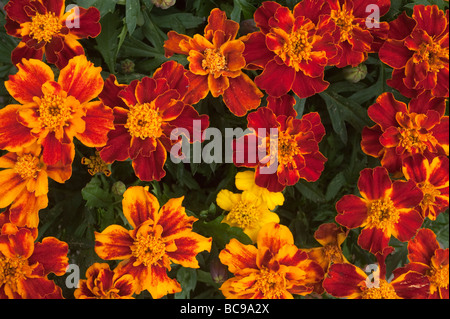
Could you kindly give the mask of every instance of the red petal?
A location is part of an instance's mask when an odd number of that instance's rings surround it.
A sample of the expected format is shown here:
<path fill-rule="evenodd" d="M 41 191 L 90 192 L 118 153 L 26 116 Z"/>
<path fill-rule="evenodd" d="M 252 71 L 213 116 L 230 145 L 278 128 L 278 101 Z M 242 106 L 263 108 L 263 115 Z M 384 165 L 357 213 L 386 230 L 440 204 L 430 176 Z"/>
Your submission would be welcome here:
<path fill-rule="evenodd" d="M 380 125 L 382 130 L 385 131 L 390 127 L 393 126 L 397 127 L 398 125 L 396 118 L 396 115 L 398 112 L 407 113 L 407 107 L 405 103 L 397 101 L 394 97 L 392 93 L 384 93 L 378 97 L 376 103 L 369 107 L 368 112 L 369 117 L 375 122 Z"/>
<path fill-rule="evenodd" d="M 157 141 L 157 145 L 155 151 L 151 153 L 151 155 L 147 157 L 145 156 L 139 156 L 132 161 L 132 165 L 135 172 L 137 176 L 140 180 L 145 181 L 161 180 L 166 174 L 165 170 L 163 169 L 165 162 L 167 158 L 167 152 L 161 142 Z"/>
<path fill-rule="evenodd" d="M 298 97 L 303 98 L 309 97 L 317 93 L 322 92 L 328 88 L 329 82 L 323 80 L 323 75 L 313 78 L 306 75 L 302 71 L 296 72 L 295 79 L 292 85 L 292 90 Z"/>
<path fill-rule="evenodd" d="M 161 78 L 166 80 L 168 84 L 170 89 L 176 90 L 180 95 L 180 97 L 184 97 L 188 89 L 189 84 L 189 80 L 186 74 L 187 72 L 185 68 L 180 64 L 174 61 L 169 61 L 162 64 L 161 67 L 156 70 L 153 76 L 153 79 L 157 79 Z"/>
<path fill-rule="evenodd" d="M 364 153 L 377 158 L 381 156 L 384 148 L 380 143 L 379 139 L 382 134 L 381 127 L 377 124 L 372 127 L 364 127 L 362 132 L 362 136 L 361 147 Z"/>
<path fill-rule="evenodd" d="M 267 2 L 263 2 L 261 6 L 255 11 L 254 15 L 254 19 L 256 24 L 261 30 L 264 34 L 268 33 L 270 31 L 271 27 L 270 25 L 269 27 L 269 21 L 274 15 L 277 10 L 277 9 L 282 7 L 281 5 L 275 2 L 269 1 L 265 1 Z"/>
<path fill-rule="evenodd" d="M 88 9 L 77 7 L 69 11 L 65 15 L 65 25 L 70 29 L 70 34 L 74 36 L 78 39 L 86 38 L 91 37 L 96 37 L 100 34 L 101 30 L 101 26 L 99 22 L 100 18 L 100 13 L 98 9 L 94 7 L 89 7 Z M 76 20 L 77 24 L 74 25 Z"/>
<path fill-rule="evenodd" d="M 390 238 L 390 234 L 388 234 L 379 228 L 374 227 L 372 228 L 365 228 L 361 230 L 361 233 L 358 238 L 358 245 L 362 248 L 369 251 L 374 254 L 382 252 L 384 248 L 388 247 L 389 242 Z"/>
<path fill-rule="evenodd" d="M 335 264 L 331 265 L 325 278 L 323 282 L 323 286 L 326 291 L 330 294 L 336 297 L 347 297 L 358 298 L 361 294 L 361 283 L 365 281 L 367 277 L 362 271 L 355 266 L 351 264 Z"/>
<path fill-rule="evenodd" d="M 20 105 L 9 105 L 0 110 L 0 127 L 2 128 L 0 134 L 0 149 L 6 149 L 13 152 L 21 150 L 24 147 L 31 145 L 37 138 L 30 134 L 30 129 L 25 126 L 21 124 L 17 121 L 17 113 L 21 107 Z"/>
<path fill-rule="evenodd" d="M 225 40 L 234 40 L 237 34 L 239 28 L 239 24 L 234 21 L 227 19 L 225 12 L 217 8 L 212 10 L 208 19 L 208 25 L 206 26 L 204 31 L 205 35 L 210 31 L 214 32 L 219 30 L 224 32 L 225 36 Z"/>
<path fill-rule="evenodd" d="M 358 181 L 358 187 L 362 196 L 370 200 L 374 200 L 379 199 L 384 197 L 388 190 L 392 187 L 392 183 L 389 176 L 388 172 L 385 168 L 381 167 L 377 167 L 373 169 L 367 168 L 360 172 L 360 177 Z"/>
<path fill-rule="evenodd" d="M 431 265 L 431 259 L 434 255 L 436 250 L 440 248 L 440 246 L 433 231 L 429 229 L 423 228 L 418 231 L 416 235 L 413 239 L 409 241 L 408 246 L 408 259 L 412 262 L 416 262 L 421 263 L 427 265 Z"/>
<path fill-rule="evenodd" d="M 245 74 L 241 72 L 241 75 L 235 78 L 229 78 L 229 87 L 225 91 L 223 95 L 223 99 L 226 105 L 233 114 L 237 116 L 244 116 L 248 111 L 256 108 L 260 105 L 263 94 L 256 86 L 252 80 Z"/>
<path fill-rule="evenodd" d="M 245 59 L 247 63 L 247 68 L 251 69 L 260 68 L 264 68 L 267 63 L 274 58 L 274 53 L 267 48 L 266 43 L 266 37 L 263 33 L 259 32 L 255 32 L 250 34 L 244 38 L 245 49 L 243 54 Z"/>
<path fill-rule="evenodd" d="M 84 132 L 75 136 L 85 145 L 89 147 L 99 147 L 104 146 L 107 142 L 107 135 L 110 130 L 114 129 L 113 121 L 114 119 L 113 112 L 111 108 L 107 107 L 101 102 L 94 102 L 86 104 L 86 114 L 83 118 L 86 124 L 86 128 Z"/>
<path fill-rule="evenodd" d="M 405 242 L 410 240 L 416 233 L 423 223 L 423 219 L 419 213 L 415 210 L 408 210 L 410 211 L 401 212 L 400 217 L 397 224 L 395 225 L 394 236 L 401 241 Z"/>
<path fill-rule="evenodd" d="M 428 35 L 432 37 L 441 35 L 448 27 L 448 21 L 446 21 L 445 12 L 441 10 L 436 6 L 432 6 L 416 5 L 413 9 L 413 18 L 417 23 L 417 27 L 426 31 Z"/>
<path fill-rule="evenodd" d="M 258 75 L 255 79 L 255 84 L 261 89 L 265 90 L 269 95 L 278 97 L 287 94 L 291 90 L 296 74 L 295 69 L 289 67 L 285 65 L 279 65 L 275 60 L 271 60 L 271 61 L 267 63 L 262 74 Z"/>
<path fill-rule="evenodd" d="M 35 261 L 44 266 L 45 276 L 51 272 L 52 272 L 59 276 L 66 274 L 66 269 L 68 265 L 68 258 L 67 256 L 69 247 L 68 247 L 67 243 L 61 241 L 53 237 L 47 237 L 42 240 L 42 243 L 36 243 L 34 249 L 33 255 L 29 259 L 29 263 L 34 265 Z"/>
<path fill-rule="evenodd" d="M 413 208 L 417 206 L 421 202 L 423 198 L 423 194 L 421 190 L 417 187 L 415 181 L 411 180 L 407 182 L 401 181 L 395 181 L 392 185 L 392 192 L 390 196 L 396 208 Z"/>
<path fill-rule="evenodd" d="M 337 202 L 336 207 L 338 214 L 335 219 L 340 224 L 348 228 L 356 228 L 362 226 L 365 222 L 367 218 L 367 204 L 364 200 L 359 197 L 355 195 L 346 195 Z"/>
<path fill-rule="evenodd" d="M 63 144 L 55 137 L 55 133 L 51 131 L 44 139 L 42 143 L 43 149 L 43 161 L 48 165 L 54 165 L 59 163 L 59 161 L 61 165 L 70 165 L 73 161 L 75 154 L 75 150 L 74 145 L 72 142 L 68 144 Z"/>

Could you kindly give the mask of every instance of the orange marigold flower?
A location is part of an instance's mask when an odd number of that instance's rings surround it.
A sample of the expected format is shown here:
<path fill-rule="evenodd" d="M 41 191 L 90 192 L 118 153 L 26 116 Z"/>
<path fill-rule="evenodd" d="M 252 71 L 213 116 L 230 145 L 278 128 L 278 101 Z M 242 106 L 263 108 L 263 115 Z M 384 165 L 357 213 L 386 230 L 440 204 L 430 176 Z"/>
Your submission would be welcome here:
<path fill-rule="evenodd" d="M 392 78 L 387 81 L 388 85 L 398 90 L 407 97 L 412 98 L 424 91 L 430 91 L 433 96 L 442 97 L 449 97 L 449 11 L 444 12 L 435 6 L 414 5 L 412 19 L 404 12 L 395 20 L 390 23 L 390 29 L 387 40 L 380 49 L 379 56 L 382 61 L 393 68 Z"/>
<path fill-rule="evenodd" d="M 391 174 L 402 175 L 402 161 L 407 157 L 414 154 L 421 154 L 431 160 L 434 156 L 444 155 L 449 156 L 449 116 L 444 116 L 446 106 L 444 98 L 431 97 L 430 92 L 425 92 L 411 100 L 408 106 L 404 103 L 396 100 L 392 93 L 384 93 L 377 98 L 376 103 L 369 107 L 368 115 L 376 124 L 371 127 L 363 128 L 361 146 L 363 151 L 367 154 L 377 158 L 381 158 L 381 165 L 386 168 Z"/>
<path fill-rule="evenodd" d="M 60 71 L 57 82 L 54 81 L 54 74 L 50 67 L 41 61 L 33 59 L 29 60 L 24 60 L 18 65 L 19 71 L 4 83 L 10 95 L 21 104 L 8 105 L 0 111 L 0 148 L 13 152 L 17 151 L 36 142 L 43 146 L 43 160 L 48 165 L 54 165 L 61 161 L 60 165 L 71 165 L 75 154 L 73 139 L 75 137 L 87 147 L 99 147 L 105 145 L 107 140 L 107 132 L 113 128 L 113 117 L 112 110 L 99 101 L 90 102 L 103 90 L 103 80 L 100 73 L 102 68 L 96 67 L 83 55 L 71 59 L 66 67 Z"/>
<path fill-rule="evenodd" d="M 223 101 L 230 111 L 237 116 L 243 116 L 250 110 L 258 107 L 263 95 L 253 82 L 242 70 L 246 64 L 243 54 L 245 44 L 240 40 L 235 40 L 240 24 L 226 18 L 226 13 L 217 8 L 212 10 L 208 19 L 208 24 L 204 30 L 204 35 L 196 34 L 193 38 L 171 31 L 167 34 L 169 38 L 164 45 L 166 56 L 170 58 L 174 53 L 188 55 L 189 67 L 188 76 L 190 80 L 190 88 L 185 98 L 185 103 L 194 104 L 207 96 L 210 91 L 213 97 L 223 96 Z"/>
<path fill-rule="evenodd" d="M 436 157 L 431 161 L 420 154 L 415 154 L 403 160 L 403 172 L 406 179 L 414 181 L 422 191 L 424 195 L 423 199 L 416 208 L 421 213 L 424 218 L 427 217 L 432 220 L 435 220 L 438 215 L 448 209 L 449 205 L 449 157 L 441 156 Z"/>
<path fill-rule="evenodd" d="M 393 250 L 390 246 L 383 251 L 383 254 L 376 254 L 378 261 L 377 269 L 373 274 L 374 278 L 370 278 L 363 270 L 350 263 L 338 263 L 331 265 L 323 282 L 323 287 L 327 293 L 339 298 L 358 299 L 423 299 L 427 298 L 430 284 L 428 278 L 420 273 L 413 271 L 405 272 L 399 276 L 395 276 L 393 280 L 389 282 L 386 279 L 386 270 L 385 259 Z"/>
<path fill-rule="evenodd" d="M 382 167 L 377 167 L 373 169 L 368 168 L 361 171 L 358 183 L 358 187 L 361 197 L 354 195 L 346 195 L 337 202 L 336 207 L 338 214 L 335 219 L 340 224 L 348 228 L 355 228 L 362 227 L 361 233 L 358 239 L 358 243 L 362 248 L 374 253 L 381 253 L 388 245 L 391 235 L 403 242 L 410 240 L 423 223 L 423 219 L 419 213 L 414 208 L 423 200 L 423 194 L 414 181 L 401 181 L 399 180 L 392 182 L 386 169 Z"/>
<path fill-rule="evenodd" d="M 19 228 L 11 223 L 0 224 L 0 299 L 59 299 L 63 298 L 61 288 L 56 285 L 53 280 L 47 279 L 50 273 L 60 276 L 65 274 L 68 263 L 67 252 L 68 254 L 68 244 L 53 237 L 49 237 L 43 238 L 41 242 L 35 242 L 37 236 L 37 232 L 26 228 Z"/>
<path fill-rule="evenodd" d="M 276 223 L 269 223 L 262 227 L 257 237 L 257 247 L 250 245 L 244 245 L 233 238 L 220 253 L 219 257 L 222 262 L 234 276 L 223 283 L 220 289 L 226 298 L 233 299 L 292 299 L 294 294 L 303 295 L 311 293 L 315 284 L 319 283 L 323 278 L 324 273 L 321 267 L 315 262 L 309 259 L 307 253 L 298 248 L 294 244 L 293 235 L 287 227 Z"/>
<path fill-rule="evenodd" d="M 314 112 L 303 115 L 302 119 L 297 119 L 297 113 L 293 107 L 295 101 L 293 97 L 288 94 L 279 98 L 269 97 L 267 107 L 261 108 L 247 116 L 248 128 L 253 132 L 235 140 L 233 159 L 236 166 L 256 167 L 255 176 L 255 181 L 258 186 L 266 188 L 272 192 L 281 192 L 286 186 L 296 184 L 302 178 L 308 181 L 317 181 L 324 168 L 324 164 L 327 160 L 319 150 L 319 143 L 325 134 L 325 129 L 321 122 L 320 115 Z M 266 169 L 272 165 L 278 165 L 271 175 L 269 171 L 262 172 L 262 169 Z M 275 139 L 271 131 L 275 130 L 278 135 Z M 265 158 L 256 158 L 263 154 Z"/>
<path fill-rule="evenodd" d="M 123 260 L 114 271 L 118 277 L 127 274 L 132 275 L 136 282 L 136 293 L 140 294 L 144 290 L 148 290 L 154 299 L 160 298 L 170 293 L 181 292 L 181 287 L 177 281 L 168 277 L 167 273 L 171 268 L 171 262 L 185 267 L 198 268 L 199 266 L 195 256 L 202 251 L 210 251 L 212 239 L 204 237 L 192 231 L 192 225 L 198 218 L 186 215 L 185 209 L 182 205 L 183 197 L 169 200 L 161 209 L 156 197 L 148 192 L 148 187 L 130 187 L 124 194 L 123 205 L 123 213 L 133 229 L 128 230 L 118 225 L 112 225 L 108 227 L 101 233 L 95 232 L 95 250 L 99 257 L 106 260 Z"/>
<path fill-rule="evenodd" d="M 202 136 L 203 131 L 209 126 L 209 116 L 200 114 L 190 105 L 183 102 L 189 83 L 185 70 L 182 65 L 173 61 L 168 61 L 156 70 L 152 78 L 146 76 L 140 81 L 136 80 L 127 85 L 120 85 L 113 74 L 106 81 L 104 89 L 99 98 L 107 105 L 113 108 L 114 118 L 114 130 L 109 131 L 106 146 L 100 149 L 100 157 L 107 163 L 131 159 L 134 170 L 139 179 L 145 181 L 160 180 L 167 174 L 163 168 L 167 158 L 167 153 L 177 141 L 170 138 L 174 129 L 181 128 L 185 129 L 189 132 L 192 143 L 195 136 Z M 199 124 L 197 128 L 195 124 L 196 120 Z"/>
<path fill-rule="evenodd" d="M 335 57 L 338 52 L 334 35 L 335 23 L 324 16 L 311 20 L 309 16 L 318 11 L 314 8 L 304 7 L 301 2 L 295 6 L 293 12 L 277 3 L 270 1 L 266 1 L 255 11 L 254 20 L 261 31 L 249 34 L 244 39 L 245 47 L 244 56 L 249 69 L 263 69 L 262 73 L 254 79 L 259 88 L 263 89 L 271 96 L 281 96 L 286 94 L 291 90 L 301 98 L 305 98 L 325 90 L 330 84 L 324 80 L 324 70 L 327 65 L 331 65 L 330 60 Z"/>
<path fill-rule="evenodd" d="M 344 231 L 341 227 L 333 223 L 326 223 L 319 226 L 319 227 L 314 234 L 314 238 L 323 246 L 321 247 L 306 249 L 304 249 L 308 254 L 311 259 L 315 261 L 321 266 L 326 273 L 331 264 L 336 263 L 343 263 L 348 262 L 343 253 L 341 247 L 347 236 L 348 231 Z"/>
<path fill-rule="evenodd" d="M 93 176 L 97 174 L 98 173 L 104 173 L 108 178 L 111 174 L 111 171 L 108 164 L 107 164 L 102 160 L 98 151 L 96 151 L 94 156 L 90 156 L 89 158 L 85 157 L 82 158 L 81 161 L 82 164 L 87 166 L 89 174 Z"/>
<path fill-rule="evenodd" d="M 416 271 L 428 277 L 430 283 L 429 288 L 429 299 L 449 299 L 449 248 L 445 249 L 441 248 L 433 231 L 429 229 L 423 228 L 418 231 L 416 235 L 408 244 L 408 258 L 410 262 L 404 267 L 395 270 L 394 275 L 399 276 L 408 271 Z"/>
<path fill-rule="evenodd" d="M 10 152 L 0 158 L 0 166 L 3 170 L 0 171 L 0 189 L 2 189 L 2 195 L 0 198 L 0 209 L 9 206 L 10 218 L 11 223 L 21 227 L 25 226 L 32 227 L 37 227 L 39 223 L 38 211 L 48 206 L 48 177 L 60 183 L 65 182 L 71 175 L 72 170 L 71 165 L 64 166 L 50 165 L 46 165 L 43 161 L 43 157 L 41 153 L 41 146 L 34 144 L 18 152 Z"/>
<path fill-rule="evenodd" d="M 65 13 L 65 0 L 10 0 L 5 7 L 7 14 L 5 27 L 8 34 L 21 39 L 20 43 L 12 53 L 12 60 L 14 64 L 19 63 L 23 58 L 41 60 L 45 54 L 47 62 L 54 64 L 60 69 L 64 68 L 70 59 L 78 55 L 84 55 L 84 50 L 78 40 L 89 37 L 95 37 L 99 35 L 101 31 L 100 18 L 100 13 L 98 9 L 91 7 L 87 9 L 76 6 Z"/>
<path fill-rule="evenodd" d="M 134 294 L 136 288 L 136 284 L 132 275 L 126 274 L 118 276 L 116 272 L 112 271 L 107 263 L 95 263 L 87 269 L 86 274 L 87 279 L 79 281 L 79 288 L 75 290 L 74 295 L 76 299 L 133 299 L 132 295 Z"/>

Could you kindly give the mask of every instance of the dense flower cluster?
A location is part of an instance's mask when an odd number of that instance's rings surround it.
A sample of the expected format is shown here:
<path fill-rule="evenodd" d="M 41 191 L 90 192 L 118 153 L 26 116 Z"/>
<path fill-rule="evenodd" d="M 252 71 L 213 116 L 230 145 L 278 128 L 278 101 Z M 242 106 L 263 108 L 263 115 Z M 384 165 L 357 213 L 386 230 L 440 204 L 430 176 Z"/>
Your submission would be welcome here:
<path fill-rule="evenodd" d="M 250 241 L 246 244 L 233 237 L 220 250 L 215 265 L 226 266 L 230 276 L 224 275 L 219 289 L 226 298 L 259 298 L 282 299 L 322 292 L 340 298 L 449 298 L 448 249 L 440 246 L 433 231 L 422 227 L 425 219 L 433 221 L 449 208 L 449 121 L 446 105 L 449 94 L 448 29 L 449 14 L 435 6 L 415 5 L 412 17 L 403 12 L 392 22 L 369 20 L 368 6 L 376 4 L 381 18 L 390 10 L 390 0 L 301 0 L 292 10 L 276 2 L 266 1 L 253 13 L 257 31 L 238 37 L 240 26 L 217 7 L 211 11 L 203 33 L 190 36 L 170 31 L 164 44 L 165 57 L 187 56 L 187 66 L 173 60 L 166 61 L 151 75 L 121 84 L 113 73 L 104 81 L 101 69 L 88 60 L 79 40 L 101 34 L 100 13 L 96 8 L 74 8 L 65 13 L 65 0 L 10 0 L 5 7 L 7 34 L 22 39 L 10 56 L 18 71 L 5 82 L 6 90 L 16 102 L 0 109 L 0 148 L 6 152 L 0 158 L 0 208 L 5 210 L 0 213 L 0 298 L 63 298 L 61 289 L 52 278 L 63 275 L 68 265 L 68 244 L 53 237 L 38 239 L 39 211 L 48 206 L 49 180 L 64 184 L 71 176 L 77 145 L 93 149 L 97 155 L 81 159 L 91 174 L 103 173 L 108 177 L 115 162 L 129 162 L 140 184 L 131 185 L 121 193 L 124 226 L 112 224 L 95 233 L 95 252 L 105 263 L 92 263 L 73 294 L 78 299 L 131 298 L 147 291 L 154 299 L 183 291 L 171 270 L 181 268 L 200 268 L 197 256 L 211 252 L 214 238 L 202 235 L 199 218 L 183 206 L 184 197 L 160 198 L 151 193 L 149 185 L 161 181 L 166 175 L 165 166 L 174 146 L 186 137 L 191 144 L 203 142 L 211 119 L 196 109 L 196 104 L 210 95 L 215 99 L 221 98 L 232 116 L 247 118 L 246 134 L 233 140 L 232 163 L 238 170 L 234 177 L 236 191 L 224 188 L 214 195 L 217 206 L 224 212 L 219 227 L 240 228 Z M 374 124 L 361 130 L 361 150 L 379 161 L 379 166 L 360 170 L 356 194 L 349 192 L 336 202 L 335 222 L 322 224 L 314 234 L 318 247 L 298 247 L 291 229 L 283 224 L 277 209 L 285 204 L 284 190 L 301 182 L 315 182 L 321 178 L 328 160 L 319 148 L 327 133 L 319 112 L 297 112 L 296 101 L 325 91 L 331 85 L 325 78 L 325 69 L 355 67 L 368 60 L 369 54 L 378 54 L 381 61 L 394 69 L 388 84 L 399 92 L 383 92 L 368 109 L 367 114 Z M 351 263 L 341 248 L 351 229 L 359 229 L 357 244 L 377 260 L 377 280 L 372 283 L 366 271 Z M 389 245 L 392 238 L 407 244 L 409 262 L 393 271 L 393 279 L 386 275 L 386 259 L 395 249 Z M 175 1 L 153 1 L 164 10 L 173 5 Z M 172 139 L 174 130 L 188 135 Z M 80 23 L 77 29 L 70 23 L 74 18 Z"/>

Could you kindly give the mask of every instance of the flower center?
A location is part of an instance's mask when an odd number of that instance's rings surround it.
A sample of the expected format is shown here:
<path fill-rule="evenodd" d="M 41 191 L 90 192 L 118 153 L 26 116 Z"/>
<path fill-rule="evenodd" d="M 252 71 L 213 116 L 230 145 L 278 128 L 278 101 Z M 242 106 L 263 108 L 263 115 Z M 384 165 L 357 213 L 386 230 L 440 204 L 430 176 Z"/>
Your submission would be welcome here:
<path fill-rule="evenodd" d="M 440 191 L 435 188 L 432 184 L 425 182 L 418 184 L 419 187 L 422 191 L 424 195 L 422 202 L 420 204 L 421 208 L 424 210 L 430 207 L 435 205 L 435 198 L 441 194 Z"/>
<path fill-rule="evenodd" d="M 225 56 L 222 55 L 217 49 L 213 49 L 207 48 L 204 52 L 205 59 L 202 60 L 202 65 L 203 69 L 214 75 L 222 71 L 227 69 L 227 62 Z"/>
<path fill-rule="evenodd" d="M 14 172 L 20 175 L 21 178 L 25 180 L 28 179 L 32 179 L 30 178 L 36 179 L 38 175 L 38 172 L 41 170 L 39 158 L 30 154 L 26 154 L 24 155 L 19 157 L 16 162 L 14 168 Z"/>
<path fill-rule="evenodd" d="M 288 66 L 295 67 L 297 71 L 299 62 L 300 63 L 303 61 L 311 61 L 311 53 L 313 46 L 311 42 L 313 38 L 309 37 L 309 32 L 305 29 L 300 29 L 290 34 L 286 42 L 284 44 L 280 56 L 282 59 Z"/>
<path fill-rule="evenodd" d="M 138 236 L 131 248 L 133 257 L 136 257 L 139 264 L 143 264 L 146 266 L 150 266 L 158 262 L 164 256 L 165 252 L 165 245 L 163 241 L 160 237 L 156 237 L 149 234 L 145 236 L 143 235 L 138 235 Z"/>
<path fill-rule="evenodd" d="M 273 299 L 281 297 L 286 289 L 286 281 L 284 277 L 279 273 L 275 272 L 263 267 L 260 271 L 255 284 L 257 289 L 263 294 L 265 298 L 269 299 Z"/>
<path fill-rule="evenodd" d="M 448 49 L 443 48 L 438 44 L 433 42 L 428 44 L 426 43 L 422 43 L 419 48 L 414 55 L 414 62 L 419 63 L 426 62 L 428 65 L 428 72 L 437 72 L 446 66 L 446 62 L 449 58 L 449 54 Z"/>
<path fill-rule="evenodd" d="M 163 120 L 159 113 L 159 110 L 154 108 L 154 103 L 146 103 L 142 104 L 138 104 L 134 106 L 130 107 L 130 111 L 128 113 L 127 123 L 125 125 L 129 132 L 133 137 L 138 137 L 143 140 L 150 137 L 153 138 L 159 138 L 162 134 L 162 126 Z"/>
<path fill-rule="evenodd" d="M 257 207 L 252 203 L 241 200 L 234 206 L 227 216 L 231 223 L 236 225 L 241 228 L 245 228 L 250 227 L 256 223 L 259 218 L 260 213 Z"/>
<path fill-rule="evenodd" d="M 0 255 L 0 288 L 5 284 L 12 288 L 13 291 L 17 291 L 17 286 L 19 281 L 26 277 L 29 272 L 27 259 L 20 258 L 15 258 L 1 257 Z"/>
<path fill-rule="evenodd" d="M 331 261 L 329 262 L 338 263 L 343 263 L 344 261 L 343 255 L 341 250 L 339 246 L 335 244 L 328 244 L 323 247 L 324 255 Z"/>
<path fill-rule="evenodd" d="M 352 13 L 352 10 L 348 11 L 344 9 L 340 10 L 335 10 L 331 11 L 330 17 L 340 29 L 340 42 L 343 42 L 349 39 L 350 36 L 353 29 L 353 25 L 354 17 Z"/>
<path fill-rule="evenodd" d="M 429 277 L 431 285 L 433 285 L 438 288 L 448 288 L 449 284 L 449 266 L 448 264 L 446 265 L 439 265 L 439 268 L 434 268 L 433 266 L 430 272 Z"/>
<path fill-rule="evenodd" d="M 48 13 L 42 14 L 37 13 L 32 19 L 30 27 L 30 31 L 29 35 L 33 38 L 40 42 L 42 41 L 49 42 L 51 41 L 54 35 L 59 33 L 62 27 L 62 26 L 58 19 L 52 11 Z"/>
<path fill-rule="evenodd" d="M 40 99 L 39 108 L 39 119 L 42 125 L 51 131 L 54 131 L 58 128 L 69 125 L 68 121 L 72 118 L 72 108 L 70 104 L 66 103 L 66 99 L 59 95 L 50 94 L 46 94 L 43 98 Z"/>
<path fill-rule="evenodd" d="M 291 135 L 280 132 L 278 139 L 278 161 L 279 165 L 286 165 L 291 164 L 295 170 L 297 167 L 294 157 L 301 154 L 300 150 L 295 139 Z"/>
<path fill-rule="evenodd" d="M 365 299 L 399 299 L 398 295 L 396 294 L 395 290 L 392 285 L 387 282 L 386 280 L 380 279 L 379 283 L 379 287 L 377 287 L 367 288 L 362 291 L 362 298 Z"/>
<path fill-rule="evenodd" d="M 436 138 L 427 130 L 421 127 L 420 123 L 426 120 L 426 116 L 422 114 L 418 114 L 414 113 L 406 114 L 397 113 L 396 118 L 399 123 L 404 123 L 398 128 L 399 134 L 399 145 L 403 147 L 407 152 L 413 154 L 418 153 L 423 153 L 427 149 L 430 144 L 434 146 L 437 142 Z"/>
<path fill-rule="evenodd" d="M 395 207 L 391 199 L 387 198 L 372 201 L 369 206 L 368 215 L 368 224 L 377 228 L 380 228 L 384 230 L 388 228 L 393 224 L 397 223 L 400 216 L 398 211 Z"/>

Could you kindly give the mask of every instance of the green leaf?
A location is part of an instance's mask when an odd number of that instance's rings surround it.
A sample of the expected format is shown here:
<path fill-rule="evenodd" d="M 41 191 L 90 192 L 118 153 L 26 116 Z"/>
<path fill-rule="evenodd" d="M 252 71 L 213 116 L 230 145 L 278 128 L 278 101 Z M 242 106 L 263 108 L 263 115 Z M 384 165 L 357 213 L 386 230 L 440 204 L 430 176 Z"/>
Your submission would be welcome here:
<path fill-rule="evenodd" d="M 82 196 L 85 201 L 86 199 L 86 206 L 92 208 L 109 208 L 112 204 L 114 200 L 113 195 L 109 191 L 107 187 L 110 185 L 105 186 L 98 175 L 95 175 L 91 180 L 81 191 Z"/>
<path fill-rule="evenodd" d="M 345 176 L 343 172 L 339 172 L 339 173 L 335 175 L 328 185 L 325 197 L 327 201 L 331 201 L 338 193 L 347 183 Z"/>
<path fill-rule="evenodd" d="M 101 16 L 107 15 L 106 14 L 114 11 L 116 5 L 119 0 L 106 0 L 108 1 L 102 0 L 77 0 L 76 2 L 80 7 L 84 8 L 93 7 L 97 8 L 100 12 Z"/>
<path fill-rule="evenodd" d="M 130 35 L 132 35 L 136 28 L 139 12 L 140 14 L 140 0 L 126 0 L 126 8 L 125 6 L 126 14 L 125 20 Z"/>
<path fill-rule="evenodd" d="M 113 13 L 109 13 L 103 17 L 100 22 L 102 26 L 102 31 L 100 35 L 96 39 L 97 44 L 96 48 L 101 54 L 103 58 L 109 69 L 110 73 L 115 73 L 115 66 L 118 52 L 119 48 L 119 39 L 122 33 L 123 27 L 121 24 L 121 20 L 118 14 Z"/>
<path fill-rule="evenodd" d="M 346 144 L 348 140 L 347 131 L 347 129 L 345 125 L 344 120 L 341 115 L 338 105 L 333 98 L 326 94 L 320 93 L 320 94 L 325 101 L 330 118 L 333 129 L 338 135 L 344 144 Z"/>
<path fill-rule="evenodd" d="M 189 299 L 190 297 L 190 293 L 195 289 L 197 282 L 197 273 L 196 269 L 186 268 L 183 267 L 178 270 L 177 275 L 177 280 L 180 284 L 182 289 L 182 291 L 174 295 L 175 299 Z"/>
<path fill-rule="evenodd" d="M 296 189 L 306 198 L 316 203 L 320 203 L 325 201 L 325 196 L 316 184 L 302 180 L 300 180 L 295 186 Z"/>

